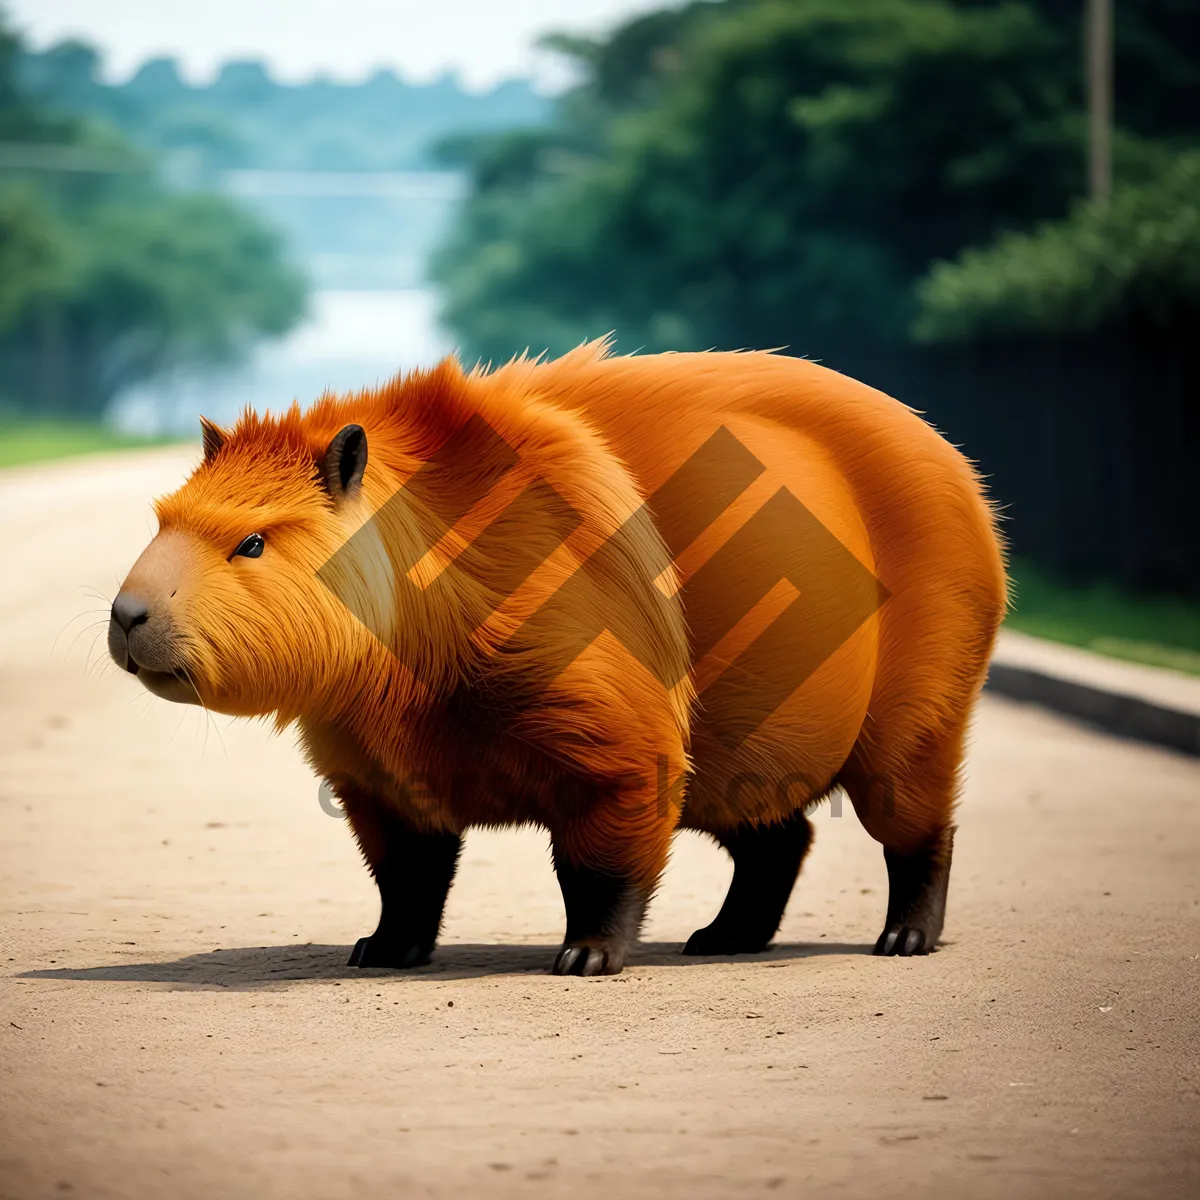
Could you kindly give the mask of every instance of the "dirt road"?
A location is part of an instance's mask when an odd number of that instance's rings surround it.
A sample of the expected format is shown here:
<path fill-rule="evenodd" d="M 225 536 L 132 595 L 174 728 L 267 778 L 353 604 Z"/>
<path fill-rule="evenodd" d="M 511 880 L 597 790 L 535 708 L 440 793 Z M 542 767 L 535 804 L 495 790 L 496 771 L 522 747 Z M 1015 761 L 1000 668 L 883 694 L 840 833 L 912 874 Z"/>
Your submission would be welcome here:
<path fill-rule="evenodd" d="M 617 979 L 566 980 L 546 975 L 563 919 L 544 839 L 539 833 L 471 834 L 434 965 L 409 974 L 345 969 L 350 944 L 373 927 L 377 900 L 343 823 L 321 811 L 315 782 L 287 738 L 150 699 L 103 654 L 104 600 L 138 551 L 151 528 L 148 499 L 179 478 L 192 453 L 170 450 L 0 474 L 0 713 L 0 1196 L 171 1197 L 543 1196 L 622 1197 L 1168 1197 L 1200 1194 L 1200 762 L 1090 733 L 1036 710 L 990 699 L 983 704 L 971 754 L 944 950 L 925 960 L 871 958 L 886 902 L 883 858 L 851 814 L 818 813 L 816 845 L 774 950 L 757 960 L 705 961 L 679 957 L 681 941 L 715 912 L 729 873 L 722 853 L 697 839 L 681 838 L 634 963 Z"/>

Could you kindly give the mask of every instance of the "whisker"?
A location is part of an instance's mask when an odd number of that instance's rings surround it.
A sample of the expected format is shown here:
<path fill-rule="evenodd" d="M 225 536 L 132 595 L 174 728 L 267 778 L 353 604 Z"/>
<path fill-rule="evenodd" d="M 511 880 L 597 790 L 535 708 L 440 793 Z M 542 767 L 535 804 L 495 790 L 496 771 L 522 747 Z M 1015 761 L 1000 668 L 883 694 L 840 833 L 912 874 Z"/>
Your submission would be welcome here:
<path fill-rule="evenodd" d="M 97 664 L 94 658 L 97 643 L 99 636 L 99 630 L 94 634 L 85 658 L 84 671 L 85 678 L 91 679 L 94 678 L 93 671 Z"/>
<path fill-rule="evenodd" d="M 117 664 L 105 653 L 96 654 L 97 643 L 100 639 L 100 630 L 94 634 L 85 663 L 85 678 L 96 679 L 108 668 L 116 668 Z"/>
<path fill-rule="evenodd" d="M 69 656 L 80 638 L 90 630 L 102 625 L 106 626 L 108 622 L 107 618 L 101 617 L 88 623 L 76 632 L 64 654 L 64 658 Z M 95 615 L 98 610 L 92 610 L 92 612 L 79 614 L 68 621 L 55 637 L 48 652 L 48 656 L 52 657 L 56 650 L 60 639 L 67 631 L 71 624 L 86 617 Z"/>
<path fill-rule="evenodd" d="M 189 714 L 185 711 L 181 713 L 180 719 L 175 729 L 168 740 L 168 748 L 172 745 L 176 737 L 184 722 Z"/>
<path fill-rule="evenodd" d="M 69 656 L 75 648 L 79 641 L 83 637 L 90 631 L 95 631 L 92 635 L 92 641 L 89 648 L 94 649 L 103 629 L 107 626 L 107 621 L 102 620 L 93 622 L 79 630 L 72 639 L 65 652 L 64 657 Z"/>
<path fill-rule="evenodd" d="M 132 697 L 130 703 L 137 709 L 138 727 L 139 732 L 144 727 L 152 708 L 155 697 L 143 688 L 139 694 Z"/>
<path fill-rule="evenodd" d="M 205 731 L 205 740 L 202 754 L 206 752 L 208 731 L 210 725 L 216 733 L 218 740 L 222 747 L 224 755 L 228 759 L 228 752 L 218 725 L 216 723 L 213 715 L 205 702 L 190 673 L 184 665 L 181 669 L 200 702 L 206 716 Z"/>
<path fill-rule="evenodd" d="M 82 583 L 69 588 L 67 592 L 68 595 L 82 594 L 108 603 L 108 599 L 91 584 Z"/>

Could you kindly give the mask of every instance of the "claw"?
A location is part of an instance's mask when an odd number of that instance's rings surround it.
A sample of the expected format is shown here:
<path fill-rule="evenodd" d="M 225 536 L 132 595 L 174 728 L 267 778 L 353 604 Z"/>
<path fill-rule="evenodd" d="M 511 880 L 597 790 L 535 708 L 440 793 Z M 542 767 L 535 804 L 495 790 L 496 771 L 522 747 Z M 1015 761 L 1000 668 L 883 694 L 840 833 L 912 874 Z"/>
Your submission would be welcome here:
<path fill-rule="evenodd" d="M 607 955 L 601 950 L 592 948 L 585 950 L 582 964 L 579 973 L 583 976 L 591 976 L 605 973 L 607 962 Z"/>
<path fill-rule="evenodd" d="M 896 948 L 896 944 L 899 938 L 900 931 L 898 928 L 885 931 L 876 944 L 874 954 L 884 956 L 891 956 L 895 954 Z"/>
<path fill-rule="evenodd" d="M 914 956 L 927 953 L 925 933 L 922 929 L 898 926 L 884 931 L 875 945 L 874 954 L 881 956 Z"/>
<path fill-rule="evenodd" d="M 552 974 L 563 976 L 569 975 L 578 976 L 591 976 L 614 973 L 609 968 L 609 958 L 605 951 L 597 947 L 565 947 L 559 953 L 552 968 Z"/>
<path fill-rule="evenodd" d="M 577 947 L 567 947 L 562 950 L 557 957 L 552 969 L 552 973 L 558 975 L 568 975 L 573 973 L 572 968 L 582 953 L 582 949 Z"/>

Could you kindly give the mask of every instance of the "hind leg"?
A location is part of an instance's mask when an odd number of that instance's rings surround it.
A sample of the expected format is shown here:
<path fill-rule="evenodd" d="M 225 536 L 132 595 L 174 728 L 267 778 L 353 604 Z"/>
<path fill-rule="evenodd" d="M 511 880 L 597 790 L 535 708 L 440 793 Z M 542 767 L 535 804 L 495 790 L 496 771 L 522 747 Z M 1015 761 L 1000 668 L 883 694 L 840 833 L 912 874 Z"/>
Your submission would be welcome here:
<path fill-rule="evenodd" d="M 732 832 L 714 835 L 734 860 L 734 875 L 721 910 L 711 924 L 694 932 L 683 949 L 684 955 L 723 955 L 757 953 L 765 949 L 777 931 L 800 868 L 812 842 L 812 825 L 801 811 L 778 824 L 744 827 Z"/>
<path fill-rule="evenodd" d="M 889 898 L 884 928 L 875 945 L 874 954 L 887 956 L 927 954 L 934 950 L 943 928 L 955 829 L 952 818 L 958 791 L 958 772 L 962 753 L 963 731 L 961 727 L 926 737 L 921 747 L 894 771 L 869 769 L 869 756 L 855 752 L 840 778 L 864 827 L 883 847 L 889 882 Z"/>
<path fill-rule="evenodd" d="M 884 929 L 874 948 L 875 955 L 904 956 L 928 953 L 934 949 L 942 931 L 951 864 L 954 827 L 949 825 L 934 842 L 908 854 L 903 854 L 885 847 L 884 855 L 889 877 L 889 900 Z"/>

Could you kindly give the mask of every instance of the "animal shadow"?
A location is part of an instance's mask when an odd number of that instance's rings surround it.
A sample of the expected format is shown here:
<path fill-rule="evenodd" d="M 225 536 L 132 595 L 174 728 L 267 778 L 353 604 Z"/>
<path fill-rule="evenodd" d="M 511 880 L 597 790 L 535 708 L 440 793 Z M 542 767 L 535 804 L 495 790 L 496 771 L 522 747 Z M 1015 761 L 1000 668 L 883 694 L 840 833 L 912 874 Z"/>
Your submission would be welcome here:
<path fill-rule="evenodd" d="M 25 971 L 20 978 L 87 981 L 138 982 L 171 985 L 180 989 L 259 989 L 319 980 L 353 980 L 390 975 L 415 981 L 468 979 L 511 974 L 548 975 L 559 945 L 482 944 L 450 942 L 439 946 L 430 965 L 406 970 L 353 968 L 346 965 L 351 947 L 315 944 L 228 948 L 186 956 L 172 961 L 128 963 L 90 967 L 63 967 Z M 667 967 L 692 969 L 714 964 L 781 966 L 790 961 L 815 957 L 870 954 L 872 945 L 829 942 L 774 945 L 761 954 L 740 956 L 684 957 L 678 943 L 652 942 L 640 944 L 630 956 L 625 970 Z"/>

